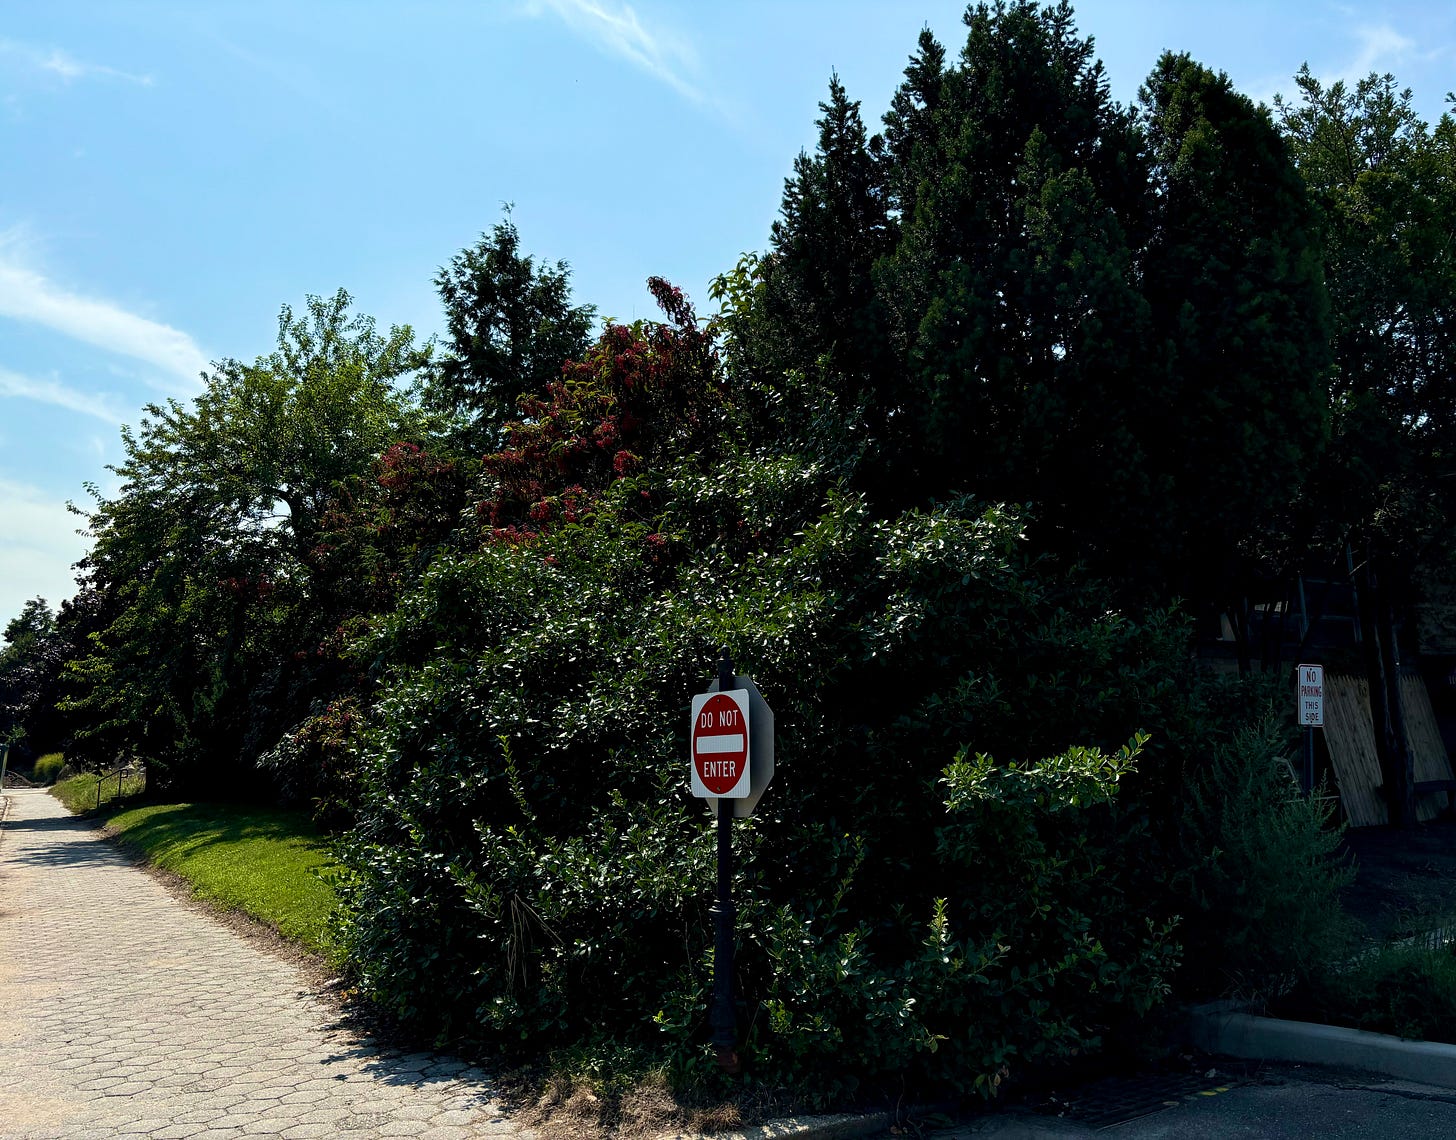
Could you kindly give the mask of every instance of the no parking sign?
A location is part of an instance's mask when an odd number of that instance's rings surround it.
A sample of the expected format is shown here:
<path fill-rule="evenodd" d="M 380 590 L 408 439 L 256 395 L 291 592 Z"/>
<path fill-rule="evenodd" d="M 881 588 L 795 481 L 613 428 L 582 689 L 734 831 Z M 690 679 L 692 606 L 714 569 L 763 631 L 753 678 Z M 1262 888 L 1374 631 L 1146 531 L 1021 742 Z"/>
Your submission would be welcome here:
<path fill-rule="evenodd" d="M 1298 708 L 1300 725 L 1306 727 L 1324 727 L 1324 670 L 1322 665 L 1300 664 L 1298 668 Z"/>

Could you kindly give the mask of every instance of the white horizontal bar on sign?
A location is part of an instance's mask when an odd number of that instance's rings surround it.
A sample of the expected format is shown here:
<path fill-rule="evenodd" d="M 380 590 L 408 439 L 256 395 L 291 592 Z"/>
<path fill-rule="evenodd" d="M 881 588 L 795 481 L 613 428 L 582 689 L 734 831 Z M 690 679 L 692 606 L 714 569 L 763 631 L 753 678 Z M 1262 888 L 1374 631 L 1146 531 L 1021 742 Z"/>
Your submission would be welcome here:
<path fill-rule="evenodd" d="M 695 750 L 697 755 L 706 755 L 741 752 L 745 750 L 744 737 L 741 733 L 733 735 L 719 735 L 698 737 L 695 743 Z"/>

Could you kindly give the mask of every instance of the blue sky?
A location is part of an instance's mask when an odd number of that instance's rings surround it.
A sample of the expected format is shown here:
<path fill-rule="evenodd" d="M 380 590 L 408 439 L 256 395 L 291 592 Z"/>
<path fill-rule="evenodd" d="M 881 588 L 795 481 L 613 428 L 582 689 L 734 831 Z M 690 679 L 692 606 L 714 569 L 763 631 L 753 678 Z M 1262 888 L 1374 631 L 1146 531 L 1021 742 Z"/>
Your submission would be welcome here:
<path fill-rule="evenodd" d="M 119 425 L 136 422 L 145 402 L 195 393 L 209 361 L 268 352 L 280 306 L 344 286 L 381 325 L 409 323 L 424 337 L 441 327 L 432 279 L 440 266 L 498 220 L 507 201 L 529 252 L 572 263 L 577 296 L 617 319 L 654 314 L 642 281 L 661 273 L 703 302 L 707 282 L 745 250 L 763 248 L 795 153 L 814 144 L 816 105 L 835 69 L 873 124 L 886 106 L 920 28 L 928 24 L 953 51 L 961 43 L 960 2 L 801 2 L 663 3 L 641 0 L 441 0 L 419 3 L 144 0 L 0 0 L 0 623 L 38 593 L 55 605 L 74 591 L 69 566 L 86 548 L 65 501 L 86 502 L 83 483 L 114 486 L 104 465 L 120 460 Z M 1325 80 L 1390 70 L 1434 121 L 1456 81 L 1456 6 L 1445 0 L 1382 4 L 1085 0 L 1076 6 L 1081 30 L 1095 37 L 1117 99 L 1129 101 L 1163 49 L 1187 50 L 1260 101 L 1284 90 L 1303 61 Z"/>

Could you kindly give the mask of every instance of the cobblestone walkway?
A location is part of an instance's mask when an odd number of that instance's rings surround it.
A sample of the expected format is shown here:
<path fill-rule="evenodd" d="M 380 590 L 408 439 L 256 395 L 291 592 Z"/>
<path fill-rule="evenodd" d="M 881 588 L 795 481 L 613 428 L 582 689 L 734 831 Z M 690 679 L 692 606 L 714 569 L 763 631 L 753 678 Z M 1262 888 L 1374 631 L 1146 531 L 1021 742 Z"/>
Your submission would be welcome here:
<path fill-rule="evenodd" d="M 334 1024 L 328 1006 L 312 994 L 302 972 L 179 901 L 41 790 L 5 790 L 0 827 L 0 1137 L 30 1140 L 145 1136 L 158 1140 L 220 1140 L 225 1137 L 427 1137 L 433 1140 L 532 1136 L 502 1116 L 486 1073 L 446 1057 L 384 1053 Z"/>

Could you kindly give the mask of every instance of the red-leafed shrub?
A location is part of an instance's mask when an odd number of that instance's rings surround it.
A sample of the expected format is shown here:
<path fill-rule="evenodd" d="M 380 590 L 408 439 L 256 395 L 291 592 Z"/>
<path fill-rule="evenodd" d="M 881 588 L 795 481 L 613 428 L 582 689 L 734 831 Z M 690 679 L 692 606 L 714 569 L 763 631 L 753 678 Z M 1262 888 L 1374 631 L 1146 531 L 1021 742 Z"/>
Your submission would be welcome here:
<path fill-rule="evenodd" d="M 490 541 L 513 543 L 528 541 L 549 525 L 578 523 L 590 515 L 602 492 L 614 482 L 648 472 L 668 456 L 714 452 L 729 423 L 713 325 L 701 326 L 682 291 L 656 276 L 647 285 L 668 319 L 666 323 L 609 324 L 582 360 L 566 362 L 559 377 L 542 392 L 525 394 L 519 401 L 520 419 L 507 426 L 505 447 L 483 459 L 485 494 L 476 507 Z M 651 508 L 650 494 L 642 508 Z"/>

